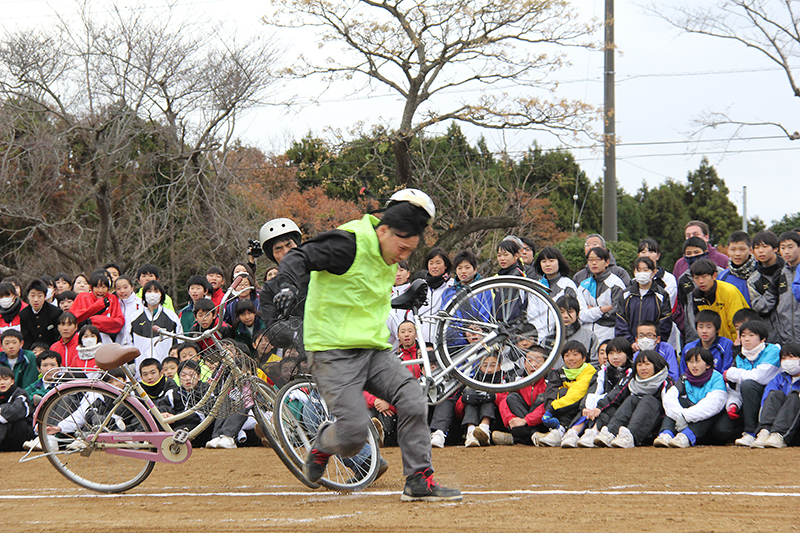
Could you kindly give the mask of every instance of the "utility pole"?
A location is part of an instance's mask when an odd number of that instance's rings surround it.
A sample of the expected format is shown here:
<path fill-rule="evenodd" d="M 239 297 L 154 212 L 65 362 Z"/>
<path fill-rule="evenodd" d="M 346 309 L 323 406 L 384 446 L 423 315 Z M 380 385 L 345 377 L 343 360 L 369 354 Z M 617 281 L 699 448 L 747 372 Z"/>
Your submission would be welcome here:
<path fill-rule="evenodd" d="M 604 51 L 604 175 L 603 198 L 603 236 L 608 241 L 618 241 L 617 212 L 617 196 L 615 154 L 616 137 L 615 132 L 615 75 L 614 56 L 615 52 L 614 39 L 614 0 L 605 0 L 605 28 Z"/>
<path fill-rule="evenodd" d="M 747 204 L 747 187 L 743 185 L 743 218 L 742 231 L 746 233 L 748 232 L 748 227 Z"/>

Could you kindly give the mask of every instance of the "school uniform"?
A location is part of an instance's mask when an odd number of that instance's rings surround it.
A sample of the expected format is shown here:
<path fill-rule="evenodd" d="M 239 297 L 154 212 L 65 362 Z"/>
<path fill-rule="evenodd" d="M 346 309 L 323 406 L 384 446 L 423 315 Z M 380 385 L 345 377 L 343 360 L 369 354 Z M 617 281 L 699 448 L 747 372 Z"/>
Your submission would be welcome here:
<path fill-rule="evenodd" d="M 60 336 L 57 328 L 58 320 L 62 313 L 61 309 L 45 303 L 38 312 L 34 312 L 32 306 L 28 306 L 21 310 L 19 314 L 21 329 L 25 346 L 29 348 L 36 342 L 43 342 L 49 346 L 58 340 Z"/>

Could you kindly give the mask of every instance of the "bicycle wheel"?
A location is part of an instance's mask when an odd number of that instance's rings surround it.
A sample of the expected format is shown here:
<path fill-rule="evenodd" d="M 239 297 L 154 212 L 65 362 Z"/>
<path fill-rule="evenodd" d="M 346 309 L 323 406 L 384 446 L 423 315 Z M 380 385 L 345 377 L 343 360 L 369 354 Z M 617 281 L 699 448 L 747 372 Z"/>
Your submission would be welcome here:
<path fill-rule="evenodd" d="M 86 386 L 66 390 L 62 393 L 52 396 L 40 410 L 38 429 L 43 449 L 52 465 L 69 480 L 87 489 L 107 493 L 123 492 L 136 486 L 146 479 L 153 469 L 155 462 L 105 453 L 102 443 L 87 442 L 98 430 L 102 433 L 137 432 L 150 432 L 155 429 L 150 427 L 143 416 L 126 400 L 117 406 L 108 422 L 103 425 L 118 395 L 101 389 Z M 143 443 L 130 443 L 140 450 L 156 451 L 153 447 Z M 56 439 L 42 438 L 45 434 Z"/>
<path fill-rule="evenodd" d="M 491 392 L 507 392 L 517 390 L 537 380 L 544 375 L 560 357 L 560 350 L 565 334 L 560 310 L 549 296 L 546 288 L 531 279 L 511 276 L 498 276 L 480 280 L 457 293 L 440 314 L 429 319 L 436 322 L 435 345 L 439 362 L 446 368 L 454 364 L 455 377 L 468 386 Z M 541 347 L 545 353 L 543 362 L 537 367 L 525 362 L 533 345 Z M 493 357 L 501 370 L 486 382 L 486 371 L 492 370 Z"/>
<path fill-rule="evenodd" d="M 300 379 L 287 384 L 279 391 L 277 399 L 276 426 L 283 448 L 298 467 L 303 467 L 307 453 L 314 449 L 318 427 L 324 422 L 333 420 L 319 391 L 313 381 Z M 380 459 L 378 439 L 374 427 L 369 427 L 368 441 L 359 453 L 353 457 L 346 458 L 336 455 L 330 457 L 325 474 L 318 482 L 331 490 L 348 491 L 358 491 L 368 486 L 376 477 Z"/>
<path fill-rule="evenodd" d="M 252 410 L 256 420 L 262 432 L 269 443 L 272 449 L 291 473 L 299 480 L 310 488 L 314 489 L 319 488 L 320 484 L 309 481 L 304 475 L 301 469 L 289 456 L 282 446 L 276 429 L 274 425 L 275 414 L 276 393 L 265 383 L 259 383 L 255 389 L 254 398 L 254 406 Z"/>

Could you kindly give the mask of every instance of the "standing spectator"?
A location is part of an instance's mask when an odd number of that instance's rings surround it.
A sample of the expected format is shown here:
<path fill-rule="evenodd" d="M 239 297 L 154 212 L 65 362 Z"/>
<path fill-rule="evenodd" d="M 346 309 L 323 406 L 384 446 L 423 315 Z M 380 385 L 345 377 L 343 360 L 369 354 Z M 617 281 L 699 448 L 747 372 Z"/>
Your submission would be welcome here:
<path fill-rule="evenodd" d="M 225 293 L 225 279 L 224 274 L 221 268 L 217 266 L 211 266 L 207 271 L 206 278 L 211 286 L 211 290 L 209 296 L 215 306 L 219 306 Z"/>
<path fill-rule="evenodd" d="M 136 280 L 140 286 L 140 289 L 136 295 L 143 301 L 143 286 L 149 281 L 160 281 L 160 270 L 155 265 L 145 264 L 138 269 L 136 273 Z M 174 312 L 174 306 L 172 300 L 169 295 L 165 295 L 164 307 Z"/>
<path fill-rule="evenodd" d="M 685 229 L 685 237 L 687 240 L 692 237 L 697 237 L 702 239 L 706 243 L 708 250 L 708 259 L 723 269 L 728 267 L 729 257 L 716 250 L 716 248 L 708 244 L 709 238 L 709 229 L 707 224 L 701 221 L 693 220 L 686 224 Z M 690 267 L 683 257 L 677 261 L 673 270 L 674 276 L 679 279 Z"/>
<path fill-rule="evenodd" d="M 211 285 L 205 277 L 198 275 L 192 275 L 187 282 L 187 289 L 190 299 L 186 306 L 180 311 L 179 316 L 183 330 L 185 332 L 190 331 L 195 322 L 194 315 L 194 307 L 196 302 L 201 299 L 207 298 L 208 294 L 211 290 Z"/>
<path fill-rule="evenodd" d="M 91 286 L 87 277 L 85 274 L 82 273 L 77 275 L 74 279 L 73 284 L 73 291 L 78 294 L 91 291 Z"/>
<path fill-rule="evenodd" d="M 61 309 L 47 303 L 46 298 L 48 289 L 44 281 L 37 279 L 30 283 L 26 290 L 29 305 L 20 311 L 21 332 L 26 345 L 31 346 L 37 342 L 42 342 L 49 346 L 53 344 L 59 337 L 57 327 L 58 318 L 61 314 Z"/>
<path fill-rule="evenodd" d="M 143 361 L 151 358 L 156 360 L 160 363 L 169 355 L 170 343 L 164 342 L 156 343 L 161 337 L 152 330 L 155 325 L 166 331 L 179 334 L 183 333 L 180 320 L 174 312 L 164 307 L 165 297 L 165 291 L 160 282 L 153 280 L 147 282 L 144 287 L 144 308 L 139 316 L 132 321 L 131 330 L 133 344 L 139 349 L 140 354 L 136 359 L 136 367 L 140 366 Z"/>
<path fill-rule="evenodd" d="M 140 315 L 144 306 L 142 302 L 134 292 L 133 280 L 128 275 L 120 275 L 115 282 L 115 293 L 119 300 L 124 319 L 124 323 L 123 327 L 116 337 L 116 342 L 124 346 L 129 346 L 133 344 L 131 333 L 131 326 L 134 319 Z"/>
<path fill-rule="evenodd" d="M 110 262 L 103 265 L 102 269 L 105 270 L 110 279 L 112 284 L 112 288 L 114 288 L 116 283 L 117 278 L 119 278 L 121 274 L 121 270 L 119 266 L 112 262 Z"/>
<path fill-rule="evenodd" d="M 625 288 L 623 281 L 610 270 L 610 254 L 605 248 L 597 247 L 590 250 L 587 255 L 591 276 L 580 283 L 579 289 L 583 298 L 587 303 L 587 308 L 579 313 L 581 322 L 595 333 L 599 342 L 614 337 L 614 330 L 616 323 L 615 307 Z"/>
<path fill-rule="evenodd" d="M 520 252 L 520 258 L 524 266 L 525 276 L 535 280 L 537 275 L 536 269 L 534 266 L 534 259 L 536 250 L 534 242 L 529 238 L 525 237 L 521 237 L 520 240 L 522 244 Z"/>
<path fill-rule="evenodd" d="M 783 233 L 778 237 L 780 253 L 785 263 L 783 269 L 782 278 L 778 287 L 779 297 L 777 311 L 780 318 L 779 340 L 781 344 L 790 343 L 800 343 L 800 304 L 788 288 L 797 277 L 798 265 L 800 261 L 800 233 L 793 231 L 788 231 Z"/>
<path fill-rule="evenodd" d="M 593 234 L 586 237 L 584 245 L 584 253 L 587 258 L 590 251 L 595 248 L 601 248 L 607 251 L 609 258 L 609 264 L 608 269 L 620 279 L 625 287 L 629 285 L 631 280 L 627 271 L 623 268 L 618 266 L 612 254 L 607 249 L 605 240 L 601 235 Z M 591 269 L 587 260 L 587 265 L 573 276 L 574 283 L 578 286 L 586 279 L 592 275 Z"/>
<path fill-rule="evenodd" d="M 54 344 L 50 346 L 50 350 L 54 351 L 61 355 L 64 366 L 69 366 L 70 362 L 78 359 L 78 352 L 79 336 L 77 335 L 78 329 L 78 323 L 76 318 L 70 311 L 64 311 L 58 319 L 58 330 L 60 337 Z"/>
<path fill-rule="evenodd" d="M 784 292 L 788 286 L 783 271 L 784 261 L 778 254 L 779 244 L 777 236 L 770 231 L 761 231 L 753 238 L 753 252 L 756 259 L 756 271 L 752 273 L 748 280 L 751 306 L 769 326 L 770 330 L 768 341 L 774 343 L 780 340 L 780 331 L 783 327 L 778 309 L 778 304 L 780 287 L 784 286 Z"/>
<path fill-rule="evenodd" d="M 672 329 L 672 316 L 669 296 L 661 286 L 654 282 L 654 276 L 656 272 L 655 264 L 649 257 L 638 257 L 634 262 L 634 282 L 623 292 L 621 297 L 616 304 L 616 319 L 615 336 L 625 336 L 632 344 L 636 342 L 635 333 L 637 326 L 646 321 L 651 321 L 656 325 L 658 336 L 663 339 L 669 339 Z"/>
<path fill-rule="evenodd" d="M 12 283 L 3 281 L 0 285 L 0 333 L 10 329 L 21 331 L 20 312 L 23 306 L 23 303 Z"/>
<path fill-rule="evenodd" d="M 570 269 L 569 264 L 558 249 L 553 247 L 545 247 L 539 252 L 533 265 L 536 273 L 532 279 L 538 279 L 540 283 L 549 288 L 551 297 L 554 301 L 558 301 L 562 296 L 566 295 L 576 299 L 582 309 L 586 309 L 586 303 L 579 291 L 577 286 L 573 280 L 568 277 Z"/>
<path fill-rule="evenodd" d="M 756 261 L 752 254 L 752 241 L 748 234 L 742 231 L 738 231 L 731 234 L 728 243 L 729 266 L 718 276 L 718 280 L 730 283 L 736 287 L 743 295 L 748 304 L 751 305 L 749 288 L 747 282 L 748 278 L 756 271 Z"/>
<path fill-rule="evenodd" d="M 659 244 L 653 239 L 649 238 L 641 239 L 638 246 L 638 257 L 647 257 L 651 259 L 655 265 L 656 269 L 655 275 L 653 276 L 654 282 L 664 288 L 670 298 L 671 309 L 674 311 L 677 301 L 677 280 L 675 276 L 664 268 L 659 265 L 659 261 L 661 257 L 661 252 Z"/>
<path fill-rule="evenodd" d="M 60 294 L 66 291 L 72 291 L 73 283 L 73 278 L 69 274 L 63 273 L 58 273 L 55 278 L 56 295 Z"/>

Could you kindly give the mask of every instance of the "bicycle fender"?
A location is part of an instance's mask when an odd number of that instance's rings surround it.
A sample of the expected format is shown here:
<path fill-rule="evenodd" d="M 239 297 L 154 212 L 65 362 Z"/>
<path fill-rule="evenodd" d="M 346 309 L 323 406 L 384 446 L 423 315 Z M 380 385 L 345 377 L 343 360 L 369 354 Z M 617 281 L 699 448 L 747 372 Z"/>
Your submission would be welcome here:
<path fill-rule="evenodd" d="M 61 384 L 48 391 L 39 403 L 34 413 L 34 425 L 40 421 L 39 416 L 40 410 L 49 398 L 63 391 L 75 388 L 89 387 L 103 390 L 116 395 L 120 393 L 119 389 L 105 382 L 101 381 L 79 380 Z M 143 404 L 135 396 L 128 396 L 127 400 L 134 409 L 141 414 L 148 425 L 151 431 L 158 432 L 160 429 L 155 420 Z"/>

